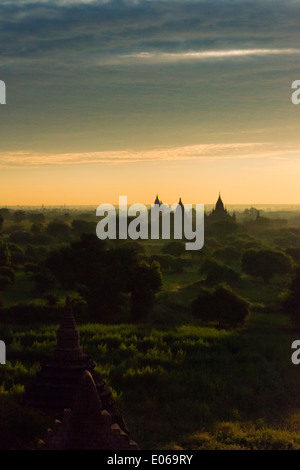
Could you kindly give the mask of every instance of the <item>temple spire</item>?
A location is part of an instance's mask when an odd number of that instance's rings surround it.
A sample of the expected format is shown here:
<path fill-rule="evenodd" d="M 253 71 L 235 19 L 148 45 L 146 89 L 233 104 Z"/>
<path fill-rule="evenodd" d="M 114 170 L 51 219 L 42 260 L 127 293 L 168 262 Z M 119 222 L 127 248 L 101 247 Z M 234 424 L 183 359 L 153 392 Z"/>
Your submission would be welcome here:
<path fill-rule="evenodd" d="M 67 297 L 65 302 L 65 306 L 63 316 L 59 327 L 57 331 L 57 345 L 53 355 L 57 358 L 63 356 L 64 359 L 76 358 L 82 356 L 82 350 L 80 344 L 80 334 L 78 329 L 76 323 L 73 312 L 71 298 Z"/>
<path fill-rule="evenodd" d="M 74 318 L 71 299 L 67 297 L 60 325 L 57 331 L 57 345 L 52 355 L 47 357 L 42 365 L 32 383 L 27 389 L 21 402 L 34 407 L 61 419 L 64 409 L 73 407 L 75 396 L 79 381 L 84 371 L 88 371 L 91 375 L 95 384 L 98 393 L 102 408 L 110 413 L 112 418 L 112 423 L 118 423 L 123 432 L 128 433 L 126 424 L 109 387 L 99 373 L 95 369 L 95 364 L 87 354 L 82 350 L 80 343 L 80 335 Z"/>

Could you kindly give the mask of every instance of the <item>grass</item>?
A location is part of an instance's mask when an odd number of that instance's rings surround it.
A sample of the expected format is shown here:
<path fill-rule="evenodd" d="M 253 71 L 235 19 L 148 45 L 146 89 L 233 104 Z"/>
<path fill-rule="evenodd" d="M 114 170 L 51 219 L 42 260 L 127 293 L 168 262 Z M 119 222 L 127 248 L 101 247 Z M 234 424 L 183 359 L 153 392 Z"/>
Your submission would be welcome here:
<path fill-rule="evenodd" d="M 300 377 L 290 360 L 290 345 L 294 337 L 288 321 L 283 315 L 254 313 L 247 327 L 238 333 L 187 324 L 178 326 L 136 325 L 118 325 L 84 324 L 80 326 L 81 342 L 85 352 L 91 355 L 96 364 L 96 368 L 108 382 L 123 411 L 133 437 L 143 449 L 266 448 L 299 448 L 300 424 L 299 414 L 300 400 L 298 393 L 300 386 Z M 0 368 L 1 386 L 1 396 L 10 401 L 12 408 L 17 407 L 17 399 L 24 390 L 24 386 L 32 380 L 45 356 L 54 349 L 56 325 L 40 325 L 24 331 L 12 326 L 7 351 L 8 363 Z M 35 418 L 30 443 L 36 437 L 35 432 L 42 433 L 41 418 Z M 5 418 L 0 427 L 0 436 L 6 422 Z M 18 444 L 25 447 L 29 442 L 22 442 Z"/>
<path fill-rule="evenodd" d="M 231 288 L 251 302 L 251 313 L 246 325 L 238 331 L 227 331 L 201 325 L 189 312 L 189 303 L 195 298 L 200 280 L 198 261 L 187 264 L 183 273 L 164 273 L 164 283 L 153 315 L 146 324 L 79 324 L 83 349 L 94 361 L 97 369 L 109 384 L 123 412 L 134 440 L 144 449 L 300 449 L 300 376 L 296 366 L 291 363 L 291 342 L 298 338 L 287 318 L 279 310 L 280 285 L 276 281 L 265 284 L 242 275 L 240 280 L 231 282 Z M 1 337 L 7 344 L 7 364 L 0 367 L 0 448 L 24 449 L 34 448 L 38 439 L 52 422 L 40 413 L 20 405 L 19 400 L 25 388 L 33 379 L 45 357 L 55 349 L 57 324 L 54 320 L 45 321 L 42 317 L 37 323 L 20 325 L 6 318 L 6 324 L 1 326 Z M 6 290 L 4 299 L 6 307 L 28 302 L 32 297 L 32 285 L 29 276 L 19 270 L 15 283 Z M 154 242 L 147 246 L 148 254 L 154 254 L 162 247 Z M 67 293 L 59 292 L 60 304 Z M 43 302 L 35 299 L 35 305 Z"/>

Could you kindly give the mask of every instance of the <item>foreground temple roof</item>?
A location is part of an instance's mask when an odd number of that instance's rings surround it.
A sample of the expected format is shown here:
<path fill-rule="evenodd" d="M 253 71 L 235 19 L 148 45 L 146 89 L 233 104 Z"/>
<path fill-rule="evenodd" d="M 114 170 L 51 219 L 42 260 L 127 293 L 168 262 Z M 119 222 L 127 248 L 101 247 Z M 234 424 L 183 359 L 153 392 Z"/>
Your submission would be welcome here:
<path fill-rule="evenodd" d="M 56 420 L 54 430 L 49 429 L 45 440 L 40 441 L 38 445 L 38 450 L 139 450 L 137 445 L 118 425 L 113 423 L 110 413 L 102 409 L 102 405 L 92 376 L 89 371 L 84 371 L 81 378 L 72 410 L 69 409 L 64 411 L 62 420 Z"/>
<path fill-rule="evenodd" d="M 43 411 L 48 414 L 61 419 L 65 409 L 72 409 L 74 404 L 76 393 L 83 374 L 86 371 L 90 373 L 95 385 L 101 404 L 102 410 L 106 410 L 110 415 L 113 423 L 117 424 L 123 432 L 128 433 L 128 430 L 122 415 L 113 397 L 110 389 L 102 377 L 95 369 L 95 365 L 89 356 L 84 353 L 80 344 L 80 334 L 76 324 L 72 309 L 71 299 L 67 297 L 63 316 L 60 325 L 57 331 L 57 345 L 52 355 L 45 360 L 31 385 L 26 391 L 22 400 L 23 403 Z"/>

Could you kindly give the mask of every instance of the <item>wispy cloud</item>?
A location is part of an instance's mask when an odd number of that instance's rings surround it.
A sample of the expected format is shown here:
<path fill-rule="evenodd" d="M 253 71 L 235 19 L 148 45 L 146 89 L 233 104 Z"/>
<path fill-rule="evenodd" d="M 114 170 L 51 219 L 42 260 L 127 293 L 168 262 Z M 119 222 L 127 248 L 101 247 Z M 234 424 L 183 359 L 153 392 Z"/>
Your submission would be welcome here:
<path fill-rule="evenodd" d="M 107 151 L 91 152 L 48 154 L 42 153 L 35 153 L 24 151 L 2 153 L 0 157 L 0 168 L 6 168 L 45 166 L 80 165 L 100 164 L 113 165 L 140 162 L 138 163 L 163 161 L 168 162 L 196 160 L 229 159 L 263 158 L 282 159 L 293 157 L 300 156 L 300 145 L 288 144 L 279 145 L 272 143 L 258 142 L 256 143 L 233 143 L 203 144 L 170 148 L 162 148 L 143 151 L 132 151 L 128 150 L 120 151 Z"/>
<path fill-rule="evenodd" d="M 300 55 L 300 49 L 288 48 L 284 49 L 240 49 L 222 50 L 224 49 L 216 50 L 189 51 L 181 52 L 141 52 L 121 55 L 100 60 L 103 63 L 114 63 L 127 61 L 154 62 L 164 62 L 197 61 L 205 60 L 220 59 L 224 60 L 252 56 L 290 55 Z"/>

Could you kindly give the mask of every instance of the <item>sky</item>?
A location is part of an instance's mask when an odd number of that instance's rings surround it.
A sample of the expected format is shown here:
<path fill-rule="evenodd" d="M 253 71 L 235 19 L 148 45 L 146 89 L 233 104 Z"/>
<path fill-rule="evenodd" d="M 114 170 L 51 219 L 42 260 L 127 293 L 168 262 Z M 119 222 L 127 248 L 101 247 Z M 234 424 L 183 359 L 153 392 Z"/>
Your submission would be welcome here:
<path fill-rule="evenodd" d="M 156 195 L 167 204 L 178 202 L 180 196 L 185 204 L 215 203 L 220 192 L 225 204 L 300 204 L 300 107 L 291 103 L 292 82 L 300 79 L 300 0 L 0 0 L 0 79 L 6 83 L 6 104 L 0 105 L 0 206 L 21 205 L 97 205 L 105 203 L 117 204 L 120 195 L 126 195 L 129 203 L 153 203 Z"/>

